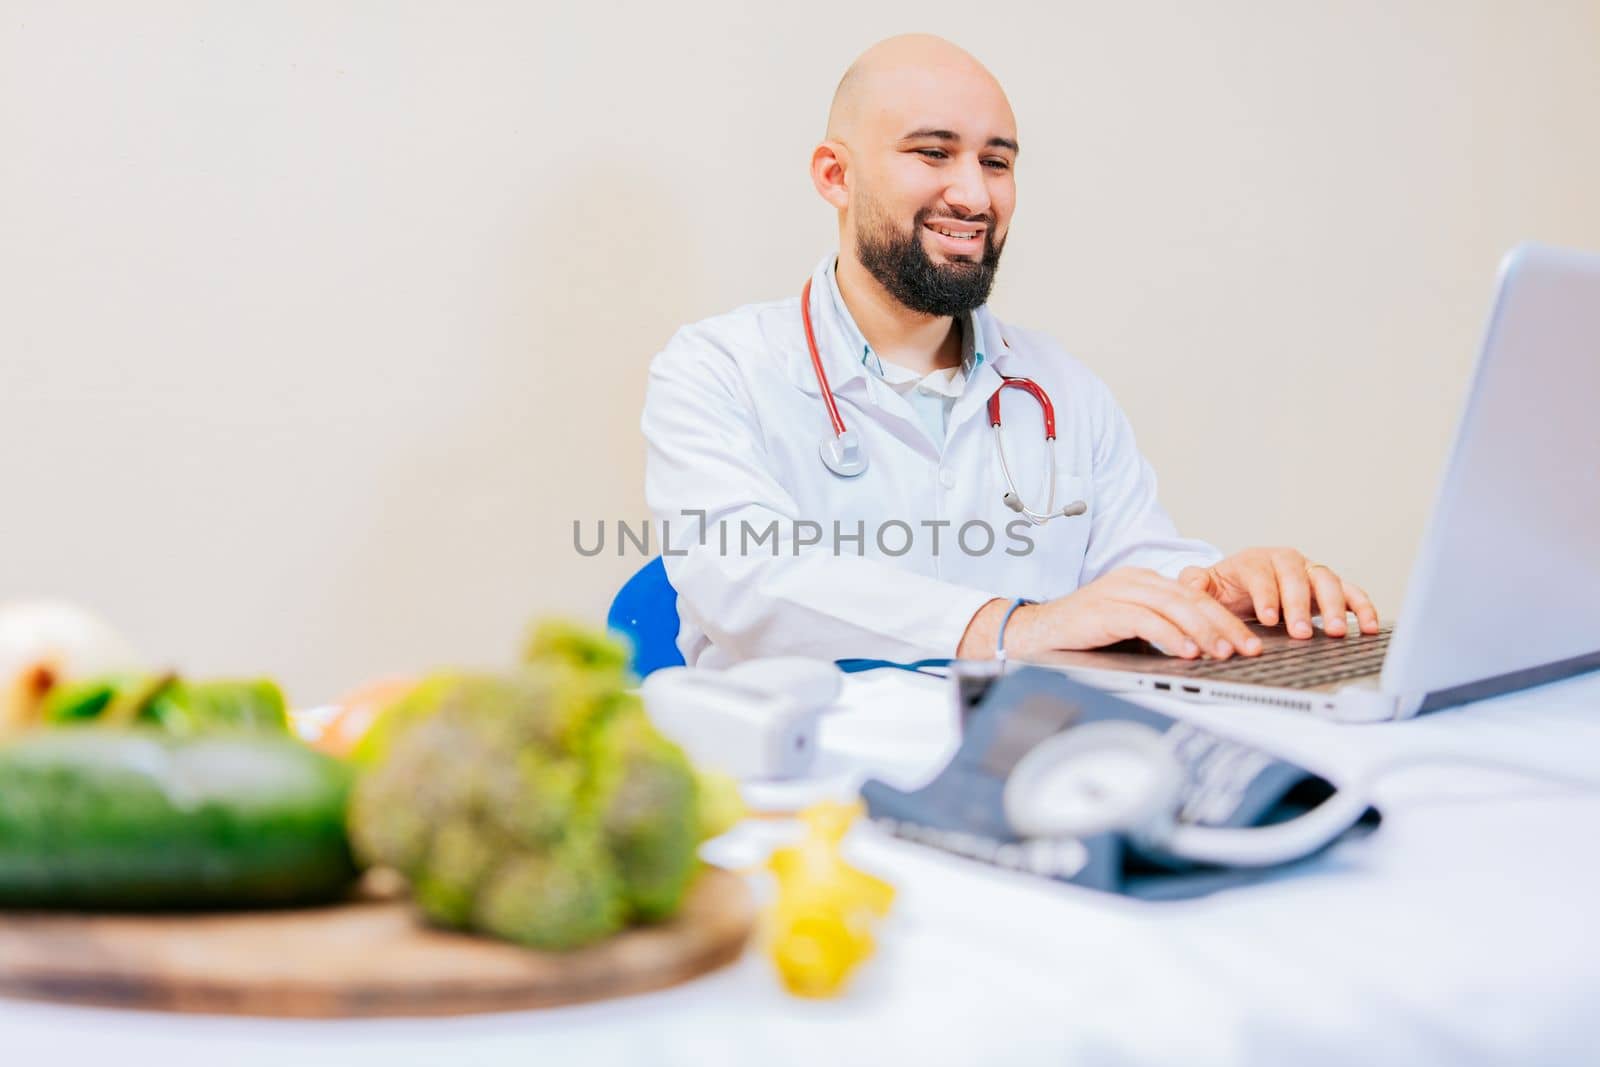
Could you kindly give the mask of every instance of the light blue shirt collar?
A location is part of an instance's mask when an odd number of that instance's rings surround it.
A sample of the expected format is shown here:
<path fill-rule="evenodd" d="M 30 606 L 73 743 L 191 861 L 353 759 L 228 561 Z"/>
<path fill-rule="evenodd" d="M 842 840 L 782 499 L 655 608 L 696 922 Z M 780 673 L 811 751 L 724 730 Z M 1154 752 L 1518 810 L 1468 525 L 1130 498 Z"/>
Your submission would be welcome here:
<path fill-rule="evenodd" d="M 836 274 L 837 257 L 829 258 L 825 273 L 829 297 L 838 320 L 853 346 L 853 351 L 859 353 L 862 366 L 882 380 L 885 375 L 882 361 L 871 348 L 851 316 L 837 285 Z M 962 371 L 968 379 L 984 363 L 985 356 L 978 346 L 980 336 L 976 314 L 970 311 L 962 321 L 963 339 Z"/>

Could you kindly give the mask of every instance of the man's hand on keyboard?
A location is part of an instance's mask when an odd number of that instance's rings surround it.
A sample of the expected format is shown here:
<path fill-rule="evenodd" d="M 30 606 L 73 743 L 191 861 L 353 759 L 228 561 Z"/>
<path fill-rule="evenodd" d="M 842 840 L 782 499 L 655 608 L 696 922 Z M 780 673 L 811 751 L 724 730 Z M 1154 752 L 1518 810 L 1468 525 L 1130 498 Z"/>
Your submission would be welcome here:
<path fill-rule="evenodd" d="M 1303 554 L 1291 548 L 1251 548 L 1235 554 L 1209 568 L 1189 567 L 1179 574 L 1179 583 L 1208 595 L 1240 618 L 1254 618 L 1267 626 L 1277 625 L 1281 617 L 1291 638 L 1310 638 L 1314 631 L 1311 622 L 1313 599 L 1329 636 L 1345 636 L 1348 610 L 1355 612 L 1361 632 L 1374 635 L 1379 629 L 1378 614 L 1369 597 L 1359 586 L 1345 580 L 1324 564 L 1309 562 Z"/>
<path fill-rule="evenodd" d="M 1017 608 L 1005 631 L 1007 653 L 1021 655 L 1048 650 L 1076 650 L 1100 648 L 1130 638 L 1141 638 L 1170 655 L 1191 659 L 1201 656 L 1224 659 L 1238 653 L 1251 657 L 1260 653 L 1263 644 L 1240 619 L 1206 593 L 1146 568 L 1118 568 L 1059 599 Z M 996 629 L 1008 603 L 998 598 L 985 605 L 971 620 L 957 653 L 962 658 L 985 658 L 993 653 Z"/>

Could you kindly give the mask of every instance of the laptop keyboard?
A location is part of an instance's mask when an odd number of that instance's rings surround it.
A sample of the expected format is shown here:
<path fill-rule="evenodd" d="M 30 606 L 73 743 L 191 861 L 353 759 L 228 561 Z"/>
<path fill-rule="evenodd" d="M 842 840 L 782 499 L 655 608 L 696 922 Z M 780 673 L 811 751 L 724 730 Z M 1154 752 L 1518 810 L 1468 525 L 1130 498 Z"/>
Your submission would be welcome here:
<path fill-rule="evenodd" d="M 1319 636 L 1303 643 L 1279 645 L 1255 657 L 1235 656 L 1227 660 L 1167 660 L 1157 670 L 1162 673 L 1286 688 L 1310 688 L 1377 674 L 1381 671 L 1392 629 L 1386 625 L 1376 634 L 1352 633 L 1342 639 Z"/>

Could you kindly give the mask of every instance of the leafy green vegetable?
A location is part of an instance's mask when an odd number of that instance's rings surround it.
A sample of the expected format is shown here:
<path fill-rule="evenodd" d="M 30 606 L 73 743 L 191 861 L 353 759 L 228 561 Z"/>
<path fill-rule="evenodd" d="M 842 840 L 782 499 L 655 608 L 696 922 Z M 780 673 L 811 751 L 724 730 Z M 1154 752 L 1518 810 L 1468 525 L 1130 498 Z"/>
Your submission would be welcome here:
<path fill-rule="evenodd" d="M 289 727 L 285 697 L 275 682 L 266 679 L 189 682 L 167 675 L 112 675 L 59 685 L 46 698 L 42 712 L 43 722 L 57 724 L 106 721 L 121 725 L 133 722 L 154 725 L 173 735 L 190 735 L 218 728 L 253 730 L 286 733 Z"/>

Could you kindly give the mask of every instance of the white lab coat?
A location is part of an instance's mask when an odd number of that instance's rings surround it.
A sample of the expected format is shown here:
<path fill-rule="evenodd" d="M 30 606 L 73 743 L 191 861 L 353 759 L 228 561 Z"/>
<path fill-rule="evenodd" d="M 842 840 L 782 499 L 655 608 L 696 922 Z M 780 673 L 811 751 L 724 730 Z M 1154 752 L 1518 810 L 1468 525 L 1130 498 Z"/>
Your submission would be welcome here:
<path fill-rule="evenodd" d="M 830 254 L 812 276 L 811 311 L 819 349 L 843 420 L 862 440 L 869 466 L 857 478 L 840 478 L 822 464 L 818 446 L 832 432 L 806 344 L 797 295 L 746 307 L 681 328 L 651 363 L 642 427 L 647 443 L 646 493 L 670 580 L 678 593 L 679 647 L 690 665 L 717 666 L 756 656 L 791 654 L 831 659 L 861 657 L 905 661 L 953 654 L 972 616 L 991 597 L 1054 599 L 1117 567 L 1141 565 L 1173 577 L 1188 564 L 1210 565 L 1221 556 L 1211 545 L 1180 537 L 1157 500 L 1155 473 L 1137 449 L 1131 427 L 1101 380 L 1043 335 L 1001 323 L 984 306 L 975 315 L 983 359 L 950 414 L 943 445 L 932 440 L 906 400 L 865 368 L 826 292 Z M 1056 412 L 1057 508 L 1081 498 L 1088 513 L 1031 527 L 1002 502 L 1005 486 L 985 405 L 1003 375 L 1033 377 L 1049 394 Z M 1040 408 L 1023 391 L 1007 389 L 1003 409 L 1006 455 L 1026 504 L 1043 510 L 1047 446 Z M 994 532 L 991 551 L 982 525 L 970 526 L 963 546 L 959 528 L 975 519 Z M 776 520 L 778 536 L 760 539 Z"/>

